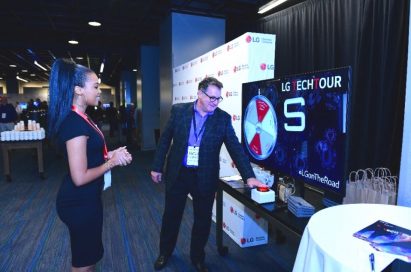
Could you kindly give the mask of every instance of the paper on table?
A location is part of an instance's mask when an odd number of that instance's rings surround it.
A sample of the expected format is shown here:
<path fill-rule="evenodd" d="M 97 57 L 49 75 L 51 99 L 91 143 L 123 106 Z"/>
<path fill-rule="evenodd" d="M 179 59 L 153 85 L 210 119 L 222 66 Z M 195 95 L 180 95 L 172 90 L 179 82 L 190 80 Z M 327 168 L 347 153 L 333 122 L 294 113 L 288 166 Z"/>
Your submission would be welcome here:
<path fill-rule="evenodd" d="M 408 262 L 411 262 L 411 230 L 380 220 L 379 220 L 374 223 L 360 230 L 353 234 L 354 237 L 364 240 L 370 243 L 371 246 L 378 251 L 404 256 L 407 258 L 403 259 Z"/>
<path fill-rule="evenodd" d="M 221 180 L 225 181 L 240 180 L 243 178 L 239 175 L 232 175 L 234 176 L 230 176 L 220 177 Z"/>
<path fill-rule="evenodd" d="M 239 175 L 236 175 L 232 176 L 228 176 L 219 178 L 224 181 L 233 188 L 238 189 L 238 188 L 242 188 L 246 187 L 246 186 L 242 180 L 241 176 Z"/>

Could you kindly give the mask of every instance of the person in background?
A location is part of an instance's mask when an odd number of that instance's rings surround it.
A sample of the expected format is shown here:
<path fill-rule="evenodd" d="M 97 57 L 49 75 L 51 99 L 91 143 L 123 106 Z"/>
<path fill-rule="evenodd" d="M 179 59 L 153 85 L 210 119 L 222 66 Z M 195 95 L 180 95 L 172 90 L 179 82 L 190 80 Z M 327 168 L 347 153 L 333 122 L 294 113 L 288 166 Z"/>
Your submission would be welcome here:
<path fill-rule="evenodd" d="M 9 103 L 8 102 L 8 98 L 5 96 L 0 96 L 0 132 L 6 131 L 10 131 L 14 129 L 15 122 L 17 119 L 17 113 L 13 105 Z"/>
<path fill-rule="evenodd" d="M 118 123 L 119 121 L 117 109 L 114 107 L 114 103 L 112 102 L 110 102 L 110 106 L 106 111 L 107 117 L 109 124 L 109 132 L 110 137 L 114 137 L 115 135 L 115 133 L 118 129 Z"/>
<path fill-rule="evenodd" d="M 89 116 L 97 125 L 101 130 L 103 123 L 104 111 L 102 108 L 102 104 L 100 100 L 97 105 L 87 107 L 86 112 Z"/>
<path fill-rule="evenodd" d="M 127 145 L 133 146 L 135 142 L 135 136 L 136 122 L 134 118 L 135 116 L 136 108 L 134 104 L 135 103 L 131 103 L 127 105 L 126 110 L 126 129 L 127 127 L 126 139 Z"/>
<path fill-rule="evenodd" d="M 68 172 L 64 177 L 57 195 L 56 203 L 58 216 L 68 227 L 70 235 L 72 262 L 72 271 L 95 271 L 95 265 L 103 256 L 102 230 L 103 224 L 103 210 L 101 196 L 104 185 L 108 185 L 111 181 L 110 170 L 117 166 L 124 166 L 132 162 L 132 158 L 124 146 L 108 153 L 104 137 L 101 131 L 96 125 L 85 113 L 87 106 L 96 106 L 100 98 L 100 91 L 97 75 L 90 69 L 65 59 L 57 59 L 52 66 L 49 88 L 50 92 L 48 127 L 49 135 L 55 144 L 64 152 L 68 162 Z"/>
<path fill-rule="evenodd" d="M 154 264 L 154 269 L 159 270 L 166 266 L 167 262 L 175 247 L 188 193 L 192 196 L 194 212 L 194 222 L 191 236 L 190 257 L 196 271 L 209 271 L 204 263 L 205 257 L 204 249 L 210 233 L 212 209 L 219 178 L 219 157 L 221 146 L 225 144 L 229 153 L 233 159 L 244 181 L 251 187 L 257 186 L 268 187 L 256 179 L 248 158 L 245 154 L 232 126 L 231 115 L 217 107 L 222 100 L 221 93 L 222 83 L 212 77 L 207 77 L 198 84 L 198 98 L 195 102 L 178 104 L 173 105 L 170 118 L 160 138 L 151 173 L 152 182 L 158 183 L 164 180 L 166 184 L 165 197 L 165 204 L 160 235 L 160 253 Z M 163 175 L 163 168 L 166 164 L 166 168 Z"/>
<path fill-rule="evenodd" d="M 19 101 L 17 101 L 15 107 L 15 108 L 17 115 L 16 122 L 19 122 L 22 114 L 23 113 L 23 109 L 22 106 L 21 106 Z"/>

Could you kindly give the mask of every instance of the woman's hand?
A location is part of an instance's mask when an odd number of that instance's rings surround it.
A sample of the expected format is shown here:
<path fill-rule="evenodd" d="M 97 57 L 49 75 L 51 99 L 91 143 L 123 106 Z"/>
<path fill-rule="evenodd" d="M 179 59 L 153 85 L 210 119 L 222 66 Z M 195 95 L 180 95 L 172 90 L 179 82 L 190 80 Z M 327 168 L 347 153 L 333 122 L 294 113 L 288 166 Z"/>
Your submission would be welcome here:
<path fill-rule="evenodd" d="M 126 147 L 121 147 L 117 149 L 108 153 L 108 156 L 109 160 L 113 165 L 114 166 L 119 166 L 117 165 L 124 166 L 125 166 L 131 163 L 132 159 L 132 158 L 131 154 L 127 151 Z"/>

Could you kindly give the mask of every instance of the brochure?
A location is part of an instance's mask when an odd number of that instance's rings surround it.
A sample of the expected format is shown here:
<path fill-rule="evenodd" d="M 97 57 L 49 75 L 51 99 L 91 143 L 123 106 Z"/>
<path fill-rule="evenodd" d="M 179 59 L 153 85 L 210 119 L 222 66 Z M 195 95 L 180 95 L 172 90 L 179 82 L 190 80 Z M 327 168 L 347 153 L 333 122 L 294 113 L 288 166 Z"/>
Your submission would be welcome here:
<path fill-rule="evenodd" d="M 411 262 L 411 230 L 404 228 L 398 226 L 381 220 L 379 220 L 374 223 L 359 231 L 354 233 L 353 236 L 366 241 L 369 242 L 372 247 L 379 251 L 403 256 L 407 257 L 407 262 Z"/>

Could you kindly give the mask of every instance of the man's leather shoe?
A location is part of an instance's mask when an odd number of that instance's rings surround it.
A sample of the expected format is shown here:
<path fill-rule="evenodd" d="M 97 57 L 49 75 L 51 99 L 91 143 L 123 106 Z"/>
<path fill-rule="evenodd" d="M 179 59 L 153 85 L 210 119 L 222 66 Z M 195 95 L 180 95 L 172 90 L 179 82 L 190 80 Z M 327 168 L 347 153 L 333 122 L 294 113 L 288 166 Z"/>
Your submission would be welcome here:
<path fill-rule="evenodd" d="M 160 255 L 156 260 L 154 264 L 154 269 L 156 270 L 160 270 L 164 268 L 166 266 L 169 256 L 165 255 Z"/>
<path fill-rule="evenodd" d="M 193 261 L 193 265 L 196 271 L 201 272 L 207 272 L 209 271 L 205 264 L 203 263 L 205 262 L 200 262 L 194 263 Z"/>

